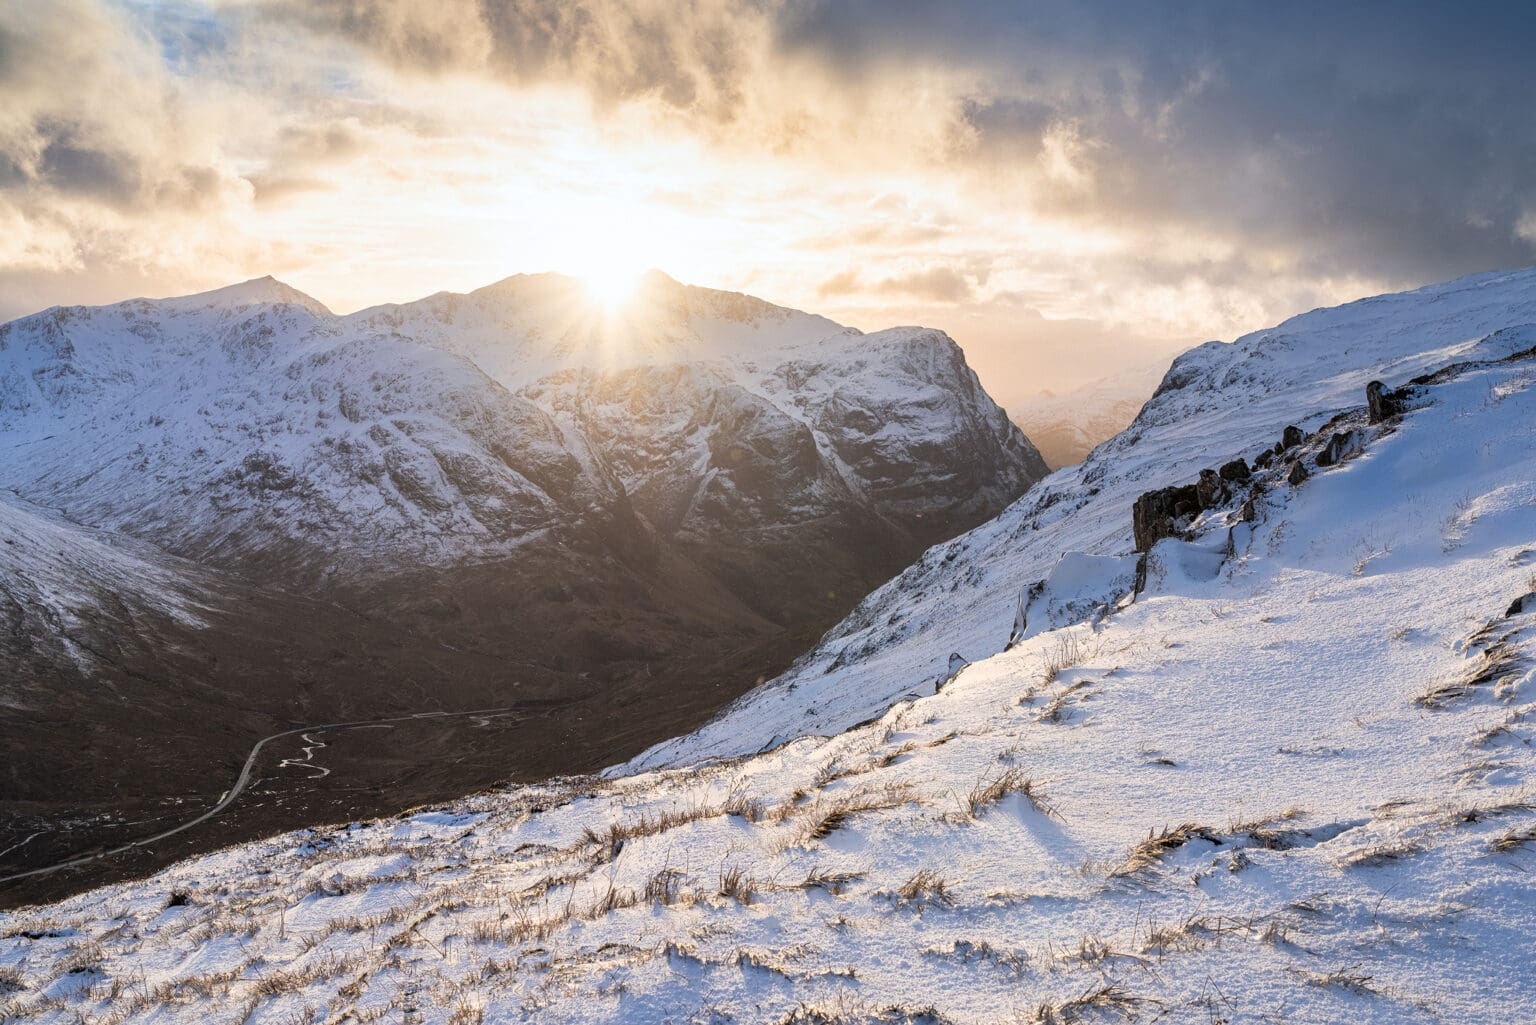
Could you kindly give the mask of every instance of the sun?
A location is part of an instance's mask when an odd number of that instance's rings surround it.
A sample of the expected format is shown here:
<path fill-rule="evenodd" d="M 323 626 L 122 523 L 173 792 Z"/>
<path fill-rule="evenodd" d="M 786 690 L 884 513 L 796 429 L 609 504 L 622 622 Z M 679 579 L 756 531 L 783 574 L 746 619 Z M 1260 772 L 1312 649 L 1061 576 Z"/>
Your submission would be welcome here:
<path fill-rule="evenodd" d="M 626 261 L 616 261 L 586 268 L 581 275 L 585 289 L 592 302 L 609 314 L 626 306 L 634 299 L 644 273 L 643 268 L 636 264 Z"/>

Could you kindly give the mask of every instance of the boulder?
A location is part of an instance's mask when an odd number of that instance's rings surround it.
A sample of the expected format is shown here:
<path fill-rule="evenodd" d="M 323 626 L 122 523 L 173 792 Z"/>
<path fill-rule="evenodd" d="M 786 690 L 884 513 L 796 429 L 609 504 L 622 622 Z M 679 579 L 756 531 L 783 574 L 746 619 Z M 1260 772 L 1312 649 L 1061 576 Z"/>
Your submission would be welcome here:
<path fill-rule="evenodd" d="M 1404 397 L 1401 392 L 1389 389 L 1380 381 L 1370 381 L 1366 387 L 1366 396 L 1370 423 L 1378 423 L 1401 414 L 1405 411 Z"/>
<path fill-rule="evenodd" d="M 1293 425 L 1285 428 L 1282 435 L 1281 447 L 1281 451 L 1296 447 L 1303 443 L 1305 439 L 1305 435 L 1300 428 Z"/>
<path fill-rule="evenodd" d="M 1359 436 L 1355 431 L 1335 432 L 1327 444 L 1316 458 L 1317 465 L 1321 467 L 1333 466 L 1359 451 L 1361 446 Z"/>
<path fill-rule="evenodd" d="M 1202 510 L 1215 508 L 1225 503 L 1228 497 L 1228 490 L 1222 478 L 1215 470 L 1202 469 L 1196 486 L 1197 499 Z"/>
<path fill-rule="evenodd" d="M 1253 461 L 1254 468 L 1261 469 L 1269 466 L 1276 453 L 1270 449 L 1266 449 L 1260 453 Z"/>
<path fill-rule="evenodd" d="M 1505 613 L 1505 618 L 1523 614 L 1528 611 L 1536 611 L 1536 592 L 1528 592 L 1515 600 Z"/>
<path fill-rule="evenodd" d="M 1292 465 L 1287 477 L 1287 482 L 1293 486 L 1299 485 L 1308 478 L 1309 473 L 1303 463 L 1298 460 Z"/>
<path fill-rule="evenodd" d="M 1142 494 L 1133 504 L 1133 531 L 1136 551 L 1147 552 L 1159 539 L 1178 536 L 1177 520 L 1199 509 L 1199 501 L 1195 484 L 1158 489 Z"/>
<path fill-rule="evenodd" d="M 1218 472 L 1221 479 L 1230 482 L 1245 482 L 1251 478 L 1251 471 L 1245 460 L 1239 457 L 1222 465 Z"/>

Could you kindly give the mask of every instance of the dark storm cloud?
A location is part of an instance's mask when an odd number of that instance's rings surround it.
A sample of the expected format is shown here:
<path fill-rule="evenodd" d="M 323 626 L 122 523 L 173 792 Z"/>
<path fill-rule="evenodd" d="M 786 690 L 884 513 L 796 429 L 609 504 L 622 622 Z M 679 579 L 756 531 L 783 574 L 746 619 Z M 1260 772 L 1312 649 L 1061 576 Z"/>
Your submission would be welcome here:
<path fill-rule="evenodd" d="M 968 102 L 966 116 L 978 135 L 978 155 L 1016 152 L 1057 122 L 1070 122 L 1099 147 L 1090 154 L 1097 188 L 1057 198 L 1059 208 L 1194 226 L 1296 253 L 1313 274 L 1360 268 L 1393 277 L 1429 278 L 1530 261 L 1531 247 L 1515 228 L 1536 198 L 1536 121 L 1528 112 L 1536 81 L 1530 54 L 1536 42 L 1536 5 L 1192 4 L 1175 9 L 1143 3 L 1101 4 L 853 2 L 820 4 L 786 27 L 779 44 L 792 52 L 809 52 L 854 77 L 891 60 L 927 60 L 985 68 L 1000 77 L 998 96 Z"/>

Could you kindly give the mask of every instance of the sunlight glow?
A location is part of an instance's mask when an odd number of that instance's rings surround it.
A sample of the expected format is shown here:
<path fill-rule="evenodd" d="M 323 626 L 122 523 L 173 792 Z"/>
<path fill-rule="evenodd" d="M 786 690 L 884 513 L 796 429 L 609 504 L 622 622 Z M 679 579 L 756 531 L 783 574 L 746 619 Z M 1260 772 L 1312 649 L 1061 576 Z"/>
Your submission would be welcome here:
<path fill-rule="evenodd" d="M 586 269 L 580 274 L 586 290 L 592 301 L 603 309 L 604 313 L 612 313 L 628 305 L 635 296 L 643 274 L 643 267 L 627 261 L 612 261 Z"/>

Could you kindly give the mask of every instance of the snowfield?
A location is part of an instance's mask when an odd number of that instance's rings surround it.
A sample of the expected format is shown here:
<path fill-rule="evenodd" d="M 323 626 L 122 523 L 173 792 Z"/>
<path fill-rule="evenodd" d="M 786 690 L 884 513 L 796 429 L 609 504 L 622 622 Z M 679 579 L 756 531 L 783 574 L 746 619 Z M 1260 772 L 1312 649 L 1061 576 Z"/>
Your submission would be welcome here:
<path fill-rule="evenodd" d="M 0 1014 L 19 1021 L 373 1022 L 960 1022 L 1035 1021 L 1491 1022 L 1528 1020 L 1536 982 L 1536 723 L 1536 326 L 1536 272 L 1485 276 L 1307 315 L 1229 345 L 1207 344 L 1180 358 L 1132 428 L 876 593 L 787 675 L 749 695 L 713 724 L 605 774 L 474 796 L 447 808 L 278 837 L 181 864 L 151 879 L 0 917 Z M 1135 591 L 1131 509 L 1137 496 L 1268 449 L 1267 463 L 1221 484 L 1150 549 Z M 1401 396 L 1407 412 L 1372 423 L 1364 385 L 1433 375 Z M 1292 423 L 1309 435 L 1277 456 L 1272 448 Z"/>

